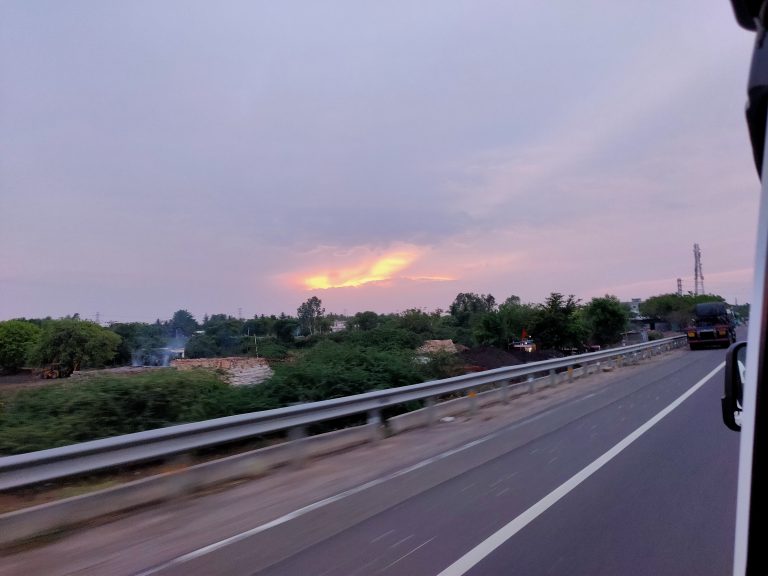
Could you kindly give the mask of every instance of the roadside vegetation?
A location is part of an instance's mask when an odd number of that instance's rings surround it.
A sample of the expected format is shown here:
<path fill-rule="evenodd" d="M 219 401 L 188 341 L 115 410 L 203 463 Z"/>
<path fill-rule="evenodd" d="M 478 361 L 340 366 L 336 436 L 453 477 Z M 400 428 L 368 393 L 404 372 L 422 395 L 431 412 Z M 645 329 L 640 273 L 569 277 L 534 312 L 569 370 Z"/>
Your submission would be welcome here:
<path fill-rule="evenodd" d="M 491 294 L 459 293 L 445 312 L 413 309 L 397 314 L 379 314 L 367 310 L 348 317 L 326 313 L 319 298 L 313 297 L 299 306 L 296 316 L 257 316 L 244 320 L 221 314 L 204 317 L 200 323 L 188 312 L 180 309 L 167 322 L 115 324 L 107 328 L 74 316 L 58 319 L 0 321 L 0 371 L 10 374 L 30 367 L 49 377 L 59 377 L 48 386 L 5 393 L 0 389 L 0 454 L 15 454 L 182 423 L 327 399 L 457 375 L 478 367 L 475 359 L 498 357 L 525 362 L 526 354 L 515 347 L 521 340 L 534 339 L 539 350 L 551 355 L 584 351 L 590 347 L 618 344 L 629 325 L 630 310 L 611 295 L 582 303 L 573 296 L 551 293 L 542 304 L 524 303 L 514 295 L 498 304 Z M 206 370 L 181 371 L 160 368 L 134 375 L 99 374 L 76 380 L 65 379 L 75 371 L 135 364 L 160 364 L 170 351 L 182 349 L 187 357 L 259 356 L 268 360 L 275 374 L 262 385 L 231 387 L 220 374 Z M 664 294 L 642 303 L 641 313 L 658 321 L 681 326 L 699 298 Z M 467 356 L 441 351 L 421 353 L 417 350 L 426 340 L 446 340 L 478 352 Z"/>

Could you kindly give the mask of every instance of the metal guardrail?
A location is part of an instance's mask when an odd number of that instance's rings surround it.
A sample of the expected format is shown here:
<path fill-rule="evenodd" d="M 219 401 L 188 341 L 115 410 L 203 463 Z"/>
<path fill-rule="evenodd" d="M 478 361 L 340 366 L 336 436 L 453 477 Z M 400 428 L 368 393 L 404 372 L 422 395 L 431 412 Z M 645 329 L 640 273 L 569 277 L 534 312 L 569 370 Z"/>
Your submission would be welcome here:
<path fill-rule="evenodd" d="M 499 384 L 504 398 L 508 395 L 510 380 L 530 378 L 539 373 L 548 373 L 553 380 L 557 370 L 578 365 L 588 365 L 615 358 L 657 353 L 686 344 L 686 336 L 680 336 L 650 342 L 590 353 L 508 367 L 334 399 L 174 426 L 7 457 L 0 457 L 0 490 L 7 490 L 113 467 L 166 457 L 214 445 L 285 430 L 293 431 L 291 438 L 302 437 L 307 426 L 325 421 L 366 413 L 368 425 L 378 426 L 381 422 L 381 409 L 418 400 L 426 400 L 432 406 L 438 397 L 471 390 L 483 386 Z M 526 386 L 525 381 L 515 386 Z"/>

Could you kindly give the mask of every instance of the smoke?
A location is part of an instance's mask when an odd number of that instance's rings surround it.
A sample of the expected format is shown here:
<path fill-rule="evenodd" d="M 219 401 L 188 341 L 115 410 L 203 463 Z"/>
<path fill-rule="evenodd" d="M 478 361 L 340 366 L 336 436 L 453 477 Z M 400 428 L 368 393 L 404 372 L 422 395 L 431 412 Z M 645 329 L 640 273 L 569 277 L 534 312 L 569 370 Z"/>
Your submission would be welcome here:
<path fill-rule="evenodd" d="M 184 349 L 188 338 L 184 336 L 178 336 L 167 339 L 164 347 L 148 348 L 137 348 L 131 354 L 131 366 L 136 367 L 147 366 L 166 367 L 170 365 L 170 361 L 174 359 L 183 357 L 184 353 Z"/>

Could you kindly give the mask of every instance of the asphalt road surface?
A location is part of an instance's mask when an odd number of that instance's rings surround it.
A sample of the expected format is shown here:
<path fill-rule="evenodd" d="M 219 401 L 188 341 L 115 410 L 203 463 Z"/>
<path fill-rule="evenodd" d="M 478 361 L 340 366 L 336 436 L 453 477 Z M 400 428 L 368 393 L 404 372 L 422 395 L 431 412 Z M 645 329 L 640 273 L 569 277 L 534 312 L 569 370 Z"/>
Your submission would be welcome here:
<path fill-rule="evenodd" d="M 347 576 L 381 574 L 446 575 L 650 575 L 723 575 L 731 571 L 739 436 L 723 427 L 720 414 L 723 350 L 688 352 L 622 381 L 508 427 L 405 474 L 375 482 L 363 490 L 345 494 L 313 510 L 299 512 L 273 524 L 210 545 L 151 568 L 145 574 L 233 574 Z M 355 513 L 364 503 L 379 502 L 381 511 L 359 521 Z M 314 544 L 307 536 L 321 531 L 325 536 Z"/>

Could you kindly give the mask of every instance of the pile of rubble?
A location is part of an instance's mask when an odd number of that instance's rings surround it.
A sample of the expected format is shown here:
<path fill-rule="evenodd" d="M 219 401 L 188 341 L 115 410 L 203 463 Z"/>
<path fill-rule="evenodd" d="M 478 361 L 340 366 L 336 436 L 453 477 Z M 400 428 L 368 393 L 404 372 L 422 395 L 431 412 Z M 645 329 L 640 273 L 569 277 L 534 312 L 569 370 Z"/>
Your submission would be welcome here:
<path fill-rule="evenodd" d="M 227 357 L 221 358 L 177 359 L 171 361 L 170 366 L 179 370 L 186 370 L 200 368 L 215 370 L 219 370 L 225 373 L 227 381 L 234 386 L 259 384 L 272 376 L 273 372 L 266 360 L 262 358 L 242 357 Z"/>
<path fill-rule="evenodd" d="M 455 344 L 450 338 L 446 340 L 428 340 L 416 351 L 422 354 L 445 352 L 454 354 L 467 348 L 459 344 Z"/>

